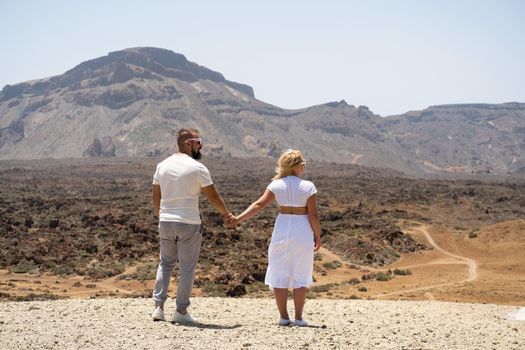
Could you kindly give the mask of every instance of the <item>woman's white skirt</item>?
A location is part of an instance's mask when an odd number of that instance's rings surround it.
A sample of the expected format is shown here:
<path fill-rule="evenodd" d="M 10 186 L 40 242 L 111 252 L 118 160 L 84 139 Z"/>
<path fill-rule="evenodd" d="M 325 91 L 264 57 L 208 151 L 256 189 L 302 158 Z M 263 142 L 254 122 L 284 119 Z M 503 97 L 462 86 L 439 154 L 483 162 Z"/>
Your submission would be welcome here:
<path fill-rule="evenodd" d="M 313 273 L 314 235 L 309 221 L 307 215 L 279 214 L 276 219 L 271 241 L 268 250 L 268 267 L 265 279 L 265 283 L 272 288 L 298 288 L 310 286 L 313 282 L 312 273 Z"/>

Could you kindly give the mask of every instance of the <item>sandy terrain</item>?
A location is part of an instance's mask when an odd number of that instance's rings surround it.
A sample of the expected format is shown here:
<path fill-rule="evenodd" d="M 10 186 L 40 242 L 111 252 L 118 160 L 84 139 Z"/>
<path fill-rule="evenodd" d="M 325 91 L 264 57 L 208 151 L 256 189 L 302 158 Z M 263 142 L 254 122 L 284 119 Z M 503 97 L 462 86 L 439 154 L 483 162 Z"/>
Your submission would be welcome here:
<path fill-rule="evenodd" d="M 316 274 L 317 285 L 333 284 L 328 292 L 319 293 L 321 297 L 330 297 L 341 298 L 354 297 L 366 299 L 415 300 L 431 300 L 518 305 L 525 306 L 525 267 L 523 255 L 525 248 L 525 220 L 516 220 L 483 227 L 475 238 L 469 238 L 467 232 L 452 232 L 440 226 L 424 225 L 420 223 L 408 222 L 403 223 L 404 231 L 433 249 L 413 254 L 405 254 L 396 262 L 388 266 L 376 268 L 346 264 L 335 270 L 325 269 L 325 274 Z M 364 274 L 396 269 L 410 270 L 412 275 L 398 276 L 386 282 L 373 280 L 355 285 L 344 283 L 352 278 L 361 278 Z M 336 260 L 343 261 L 340 257 L 322 248 L 323 260 L 316 265 L 321 266 L 327 262 Z M 365 286 L 366 291 L 358 290 Z"/>
<path fill-rule="evenodd" d="M 525 264 L 523 264 L 523 251 L 525 251 L 525 220 L 515 220 L 482 227 L 475 238 L 469 238 L 467 232 L 452 232 L 440 226 L 424 225 L 420 223 L 408 222 L 403 223 L 404 231 L 433 248 L 423 252 L 402 255 L 398 261 L 391 265 L 383 267 L 358 266 L 350 264 L 340 257 L 324 248 L 320 250 L 322 259 L 315 262 L 316 267 L 314 275 L 316 283 L 309 293 L 309 298 L 419 300 L 433 300 L 518 305 L 525 306 Z M 70 276 L 62 277 L 43 274 L 13 274 L 6 270 L 0 270 L 0 291 L 6 291 L 12 295 L 47 294 L 71 298 L 150 296 L 153 280 L 143 282 L 135 280 L 121 279 L 117 276 L 102 280 L 90 280 L 80 276 Z M 357 284 L 348 283 L 352 278 L 360 280 L 366 274 L 395 269 L 410 270 L 412 274 L 405 276 L 396 275 L 388 281 L 367 280 Z M 341 262 L 341 267 L 327 269 L 324 265 L 334 261 Z M 271 297 L 271 292 L 259 292 L 251 297 Z M 202 291 L 195 287 L 193 296 L 203 296 Z M 123 274 L 129 274 L 134 271 L 135 267 L 129 267 Z M 171 288 L 172 296 L 177 283 L 174 278 Z"/>
<path fill-rule="evenodd" d="M 276 309 L 271 299 L 193 298 L 192 314 L 200 323 L 191 326 L 177 325 L 166 322 L 154 322 L 150 320 L 151 301 L 144 299 L 103 299 L 0 303 L 0 345 L 2 349 L 149 349 L 153 348 L 212 349 L 255 348 L 259 349 L 294 348 L 328 349 L 332 348 L 363 349 L 523 349 L 525 345 L 525 321 L 507 320 L 507 315 L 518 308 L 512 306 L 452 303 L 433 301 L 308 300 L 305 313 L 311 324 L 308 328 L 276 326 Z M 166 307 L 170 317 L 174 306 L 172 302 Z"/>

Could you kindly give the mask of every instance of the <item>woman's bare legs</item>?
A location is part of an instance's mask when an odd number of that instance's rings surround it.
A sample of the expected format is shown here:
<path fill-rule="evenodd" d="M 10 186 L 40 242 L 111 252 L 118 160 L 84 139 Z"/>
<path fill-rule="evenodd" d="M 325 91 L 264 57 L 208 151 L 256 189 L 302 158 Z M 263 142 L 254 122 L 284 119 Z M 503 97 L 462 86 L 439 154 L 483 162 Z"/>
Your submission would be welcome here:
<path fill-rule="evenodd" d="M 285 319 L 289 319 L 289 316 L 287 310 L 288 289 L 284 288 L 274 288 L 274 295 L 280 316 L 280 318 Z"/>
<path fill-rule="evenodd" d="M 306 297 L 307 292 L 307 288 L 305 287 L 300 287 L 302 288 L 297 288 L 293 289 L 293 295 L 295 310 L 295 319 L 298 320 L 302 320 L 302 315 Z"/>

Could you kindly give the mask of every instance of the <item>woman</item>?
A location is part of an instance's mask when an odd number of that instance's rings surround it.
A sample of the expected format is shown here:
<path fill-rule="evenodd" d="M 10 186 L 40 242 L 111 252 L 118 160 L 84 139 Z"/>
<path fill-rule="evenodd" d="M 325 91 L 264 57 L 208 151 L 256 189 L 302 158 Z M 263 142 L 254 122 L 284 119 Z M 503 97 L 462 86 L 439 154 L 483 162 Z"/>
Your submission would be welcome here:
<path fill-rule="evenodd" d="M 299 150 L 287 150 L 279 158 L 275 176 L 261 197 L 247 208 L 243 213 L 236 217 L 237 223 L 248 220 L 266 207 L 275 199 L 279 206 L 280 213 L 276 219 L 268 252 L 269 263 L 265 279 L 265 283 L 273 290 L 280 317 L 278 324 L 282 326 L 293 324 L 297 326 L 308 326 L 307 322 L 302 316 L 308 286 L 312 284 L 313 262 L 313 252 L 320 248 L 320 225 L 316 205 L 316 195 L 317 191 L 313 183 L 299 178 L 303 174 L 306 163 Z M 295 320 L 291 322 L 287 310 L 288 288 L 293 288 L 293 295 L 295 310 Z"/>

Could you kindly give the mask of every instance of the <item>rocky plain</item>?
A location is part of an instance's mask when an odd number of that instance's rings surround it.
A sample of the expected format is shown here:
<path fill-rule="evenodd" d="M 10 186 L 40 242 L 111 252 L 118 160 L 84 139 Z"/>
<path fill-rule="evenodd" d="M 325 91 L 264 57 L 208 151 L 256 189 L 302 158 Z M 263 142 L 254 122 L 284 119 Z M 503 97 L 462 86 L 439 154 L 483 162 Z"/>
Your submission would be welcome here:
<path fill-rule="evenodd" d="M 282 329 L 274 324 L 277 315 L 264 280 L 268 245 L 277 208 L 272 206 L 254 219 L 234 229 L 224 229 L 219 215 L 202 199 L 204 241 L 194 289 L 194 314 L 200 322 L 195 328 L 150 322 L 150 294 L 158 260 L 157 223 L 151 211 L 151 179 L 159 158 L 133 158 L 36 160 L 5 160 L 0 163 L 0 348 L 150 348 L 158 345 L 185 348 L 264 348 L 521 349 L 525 343 L 523 322 L 506 319 L 508 314 L 525 305 L 525 180 L 521 177 L 480 176 L 437 178 L 410 177 L 393 170 L 314 161 L 308 163 L 305 177 L 316 184 L 322 227 L 322 249 L 315 255 L 314 284 L 309 290 L 306 314 L 313 326 L 304 330 L 293 327 Z M 203 159 L 231 212 L 239 213 L 261 194 L 273 175 L 275 161 L 267 158 L 247 159 L 225 157 Z M 174 296 L 175 278 L 169 295 Z"/>

